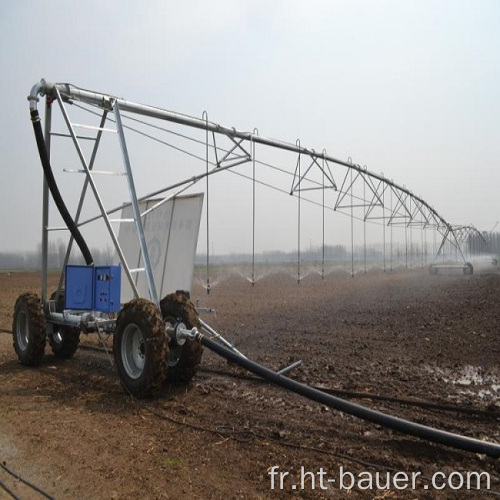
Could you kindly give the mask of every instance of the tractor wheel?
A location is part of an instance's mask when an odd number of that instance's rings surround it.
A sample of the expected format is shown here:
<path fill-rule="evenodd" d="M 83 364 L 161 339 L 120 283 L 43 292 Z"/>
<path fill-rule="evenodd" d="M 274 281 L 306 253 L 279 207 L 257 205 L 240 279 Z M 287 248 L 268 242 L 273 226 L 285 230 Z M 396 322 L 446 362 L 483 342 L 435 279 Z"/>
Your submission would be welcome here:
<path fill-rule="evenodd" d="M 187 340 L 180 346 L 175 339 L 171 339 L 169 343 L 169 350 L 167 382 L 175 384 L 187 384 L 193 377 L 196 373 L 202 357 L 203 351 L 203 347 L 200 342 Z M 194 306 L 185 293 L 177 292 L 168 295 L 161 300 L 160 305 L 161 310 L 164 321 L 174 327 L 181 322 L 189 329 L 200 326 L 198 315 Z"/>
<path fill-rule="evenodd" d="M 52 333 L 48 335 L 50 345 L 55 356 L 62 359 L 68 359 L 72 358 L 78 348 L 80 340 L 80 328 L 63 325 L 54 325 Z M 61 313 L 64 309 L 64 300 L 65 294 L 64 290 L 61 290 L 56 306 L 56 311 Z M 57 292 L 55 292 L 50 296 L 51 300 L 54 300 Z"/>
<path fill-rule="evenodd" d="M 12 330 L 13 334 L 13 344 L 19 360 L 23 365 L 32 366 L 38 366 L 43 358 L 46 341 L 46 320 L 42 308 L 41 302 L 38 296 L 32 292 L 27 292 L 18 297 L 14 307 L 13 324 Z"/>
<path fill-rule="evenodd" d="M 124 388 L 135 397 L 141 398 L 158 395 L 166 378 L 168 351 L 168 344 L 165 332 L 165 324 L 155 305 L 146 299 L 139 298 L 132 300 L 123 306 L 117 319 L 113 345 L 115 361 L 119 377 Z"/>

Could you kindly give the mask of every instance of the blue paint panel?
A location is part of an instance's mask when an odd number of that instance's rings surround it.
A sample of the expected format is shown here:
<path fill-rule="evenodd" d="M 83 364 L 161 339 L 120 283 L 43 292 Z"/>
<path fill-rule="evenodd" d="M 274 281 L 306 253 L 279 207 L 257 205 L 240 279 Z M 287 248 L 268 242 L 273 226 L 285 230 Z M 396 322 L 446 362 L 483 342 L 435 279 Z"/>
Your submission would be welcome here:
<path fill-rule="evenodd" d="M 65 309 L 84 310 L 92 310 L 102 312 L 119 312 L 120 308 L 121 280 L 121 266 L 78 266 L 68 265 L 66 268 L 66 278 Z"/>
<path fill-rule="evenodd" d="M 68 265 L 66 268 L 65 305 L 65 309 L 89 310 L 92 309 L 93 297 L 93 280 L 94 268 L 86 266 L 74 266 Z"/>

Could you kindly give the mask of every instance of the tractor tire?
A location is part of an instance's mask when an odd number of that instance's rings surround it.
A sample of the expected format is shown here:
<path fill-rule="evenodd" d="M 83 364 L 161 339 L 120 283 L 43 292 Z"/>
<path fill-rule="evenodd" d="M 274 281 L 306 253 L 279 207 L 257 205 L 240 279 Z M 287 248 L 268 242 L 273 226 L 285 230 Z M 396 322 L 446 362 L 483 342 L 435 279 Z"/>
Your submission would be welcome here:
<path fill-rule="evenodd" d="M 178 345 L 175 339 L 169 341 L 169 350 L 167 382 L 171 384 L 185 384 L 189 383 L 196 373 L 201 362 L 203 351 L 203 347 L 200 342 L 188 340 L 182 345 Z M 161 300 L 160 305 L 162 315 L 165 323 L 174 323 L 183 322 L 187 329 L 200 326 L 198 315 L 194 306 L 185 293 L 177 292 L 168 295 Z"/>
<path fill-rule="evenodd" d="M 72 358 L 78 348 L 80 340 L 80 328 L 63 325 L 54 325 L 52 333 L 47 336 L 53 353 L 57 358 L 66 359 Z M 61 290 L 56 306 L 56 311 L 61 313 L 64 309 L 65 295 L 65 291 Z M 54 300 L 57 292 L 54 292 L 49 299 Z"/>
<path fill-rule="evenodd" d="M 42 308 L 41 302 L 38 296 L 30 291 L 19 296 L 15 304 L 13 318 L 13 324 L 12 328 L 13 336 L 13 345 L 21 364 L 28 366 L 39 366 L 44 355 L 46 340 L 46 320 Z"/>
<path fill-rule="evenodd" d="M 161 390 L 167 374 L 168 344 L 165 332 L 165 324 L 156 306 L 148 300 L 140 298 L 132 300 L 124 305 L 117 318 L 116 327 L 113 343 L 115 362 L 120 380 L 126 391 L 138 398 L 152 397 L 158 395 Z"/>

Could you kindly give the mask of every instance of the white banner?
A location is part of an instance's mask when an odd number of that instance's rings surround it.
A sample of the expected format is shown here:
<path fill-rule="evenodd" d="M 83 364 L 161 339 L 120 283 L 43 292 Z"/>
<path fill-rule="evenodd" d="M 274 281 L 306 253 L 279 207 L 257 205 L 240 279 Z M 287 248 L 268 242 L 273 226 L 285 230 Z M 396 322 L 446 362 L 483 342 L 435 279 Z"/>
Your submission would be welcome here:
<path fill-rule="evenodd" d="M 167 201 L 154 199 L 139 203 L 141 214 L 153 207 L 159 205 L 142 218 L 146 242 L 152 267 L 152 271 L 158 296 L 160 299 L 169 293 L 179 290 L 191 291 L 197 242 L 203 204 L 203 193 L 176 197 Z M 144 264 L 140 249 L 139 241 L 135 221 L 120 223 L 118 239 L 129 268 L 134 269 L 143 268 Z M 145 271 L 133 273 L 134 281 L 138 289 L 140 296 L 150 299 Z M 122 270 L 121 302 L 125 303 L 133 298 L 132 286 Z M 122 211 L 122 219 L 133 219 L 132 206 L 126 206 Z"/>

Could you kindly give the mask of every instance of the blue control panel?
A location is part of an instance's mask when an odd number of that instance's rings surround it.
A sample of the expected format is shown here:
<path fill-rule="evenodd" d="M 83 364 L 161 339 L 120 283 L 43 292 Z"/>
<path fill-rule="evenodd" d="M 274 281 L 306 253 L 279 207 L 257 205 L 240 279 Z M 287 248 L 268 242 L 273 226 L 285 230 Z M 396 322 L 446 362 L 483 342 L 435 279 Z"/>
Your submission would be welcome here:
<path fill-rule="evenodd" d="M 121 274 L 121 270 L 120 266 L 96 266 L 94 274 L 94 310 L 105 312 L 118 312 L 120 308 Z"/>
<path fill-rule="evenodd" d="M 120 308 L 121 276 L 121 266 L 81 266 L 67 265 L 65 275 L 66 280 L 65 305 L 65 309 L 86 310 L 93 310 L 101 312 L 119 312 Z"/>

